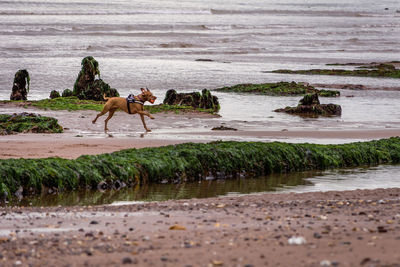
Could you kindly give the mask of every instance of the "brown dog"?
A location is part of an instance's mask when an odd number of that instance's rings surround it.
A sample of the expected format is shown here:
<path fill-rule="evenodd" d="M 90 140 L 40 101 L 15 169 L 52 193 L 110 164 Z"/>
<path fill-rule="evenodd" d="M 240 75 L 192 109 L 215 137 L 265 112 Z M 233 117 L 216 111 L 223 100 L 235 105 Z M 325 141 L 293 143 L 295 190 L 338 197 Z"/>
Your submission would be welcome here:
<path fill-rule="evenodd" d="M 134 114 L 138 113 L 140 116 L 144 127 L 146 131 L 150 132 L 151 130 L 147 128 L 144 118 L 144 115 L 148 116 L 149 118 L 154 119 L 154 118 L 149 112 L 145 111 L 143 106 L 144 102 L 148 101 L 153 104 L 156 98 L 148 89 L 141 88 L 142 93 L 134 97 L 135 101 L 134 103 L 129 103 L 128 107 L 127 99 L 122 97 L 105 97 L 105 94 L 103 99 L 107 100 L 106 104 L 104 105 L 103 109 L 96 117 L 91 123 L 96 123 L 97 119 L 101 116 L 108 112 L 110 113 L 105 121 L 105 127 L 104 129 L 106 133 L 108 131 L 107 124 L 114 114 L 116 110 L 120 109 L 124 111 L 129 114 Z"/>

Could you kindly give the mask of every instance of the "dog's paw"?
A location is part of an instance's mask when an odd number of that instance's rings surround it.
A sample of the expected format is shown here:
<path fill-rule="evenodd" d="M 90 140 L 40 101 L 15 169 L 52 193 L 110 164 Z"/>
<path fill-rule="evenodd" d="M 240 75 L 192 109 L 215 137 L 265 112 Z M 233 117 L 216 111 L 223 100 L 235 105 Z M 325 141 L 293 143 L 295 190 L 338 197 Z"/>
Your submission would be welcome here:
<path fill-rule="evenodd" d="M 155 119 L 155 117 L 151 116 L 150 115 L 150 119 Z"/>
<path fill-rule="evenodd" d="M 146 129 L 147 132 L 151 132 L 151 130 L 150 129 Z"/>
<path fill-rule="evenodd" d="M 95 124 L 97 122 L 93 120 L 92 123 L 93 124 Z"/>

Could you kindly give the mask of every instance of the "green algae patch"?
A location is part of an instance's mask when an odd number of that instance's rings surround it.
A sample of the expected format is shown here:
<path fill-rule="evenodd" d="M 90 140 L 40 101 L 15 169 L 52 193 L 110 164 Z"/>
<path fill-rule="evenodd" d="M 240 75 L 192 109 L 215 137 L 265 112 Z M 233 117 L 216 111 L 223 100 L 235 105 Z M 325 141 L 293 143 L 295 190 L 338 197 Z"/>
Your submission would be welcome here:
<path fill-rule="evenodd" d="M 248 142 L 233 142 L 189 143 L 155 148 L 129 149 L 107 154 L 88 156 L 82 156 L 74 160 L 57 158 L 35 159 L 12 159 L 0 160 L 0 180 L 1 190 L 0 194 L 9 198 L 22 188 L 24 195 L 39 193 L 48 189 L 58 192 L 89 188 L 117 188 L 123 185 L 131 186 L 139 184 L 193 181 L 211 178 L 233 178 L 243 176 L 259 176 L 274 173 L 285 173 L 310 170 L 320 170 L 336 168 L 364 166 L 383 164 L 396 164 L 400 162 L 400 137 L 373 141 L 336 145 L 303 144 Z"/>
<path fill-rule="evenodd" d="M 27 104 L 41 109 L 60 110 L 76 111 L 77 110 L 88 110 L 101 111 L 106 101 L 82 100 L 76 97 L 72 96 L 73 97 L 60 97 L 52 99 L 45 99 L 37 101 L 26 101 Z M 210 109 L 204 109 L 198 108 L 195 110 L 190 106 L 169 105 L 163 104 L 157 105 L 144 105 L 145 110 L 151 113 L 161 113 L 174 112 L 178 114 L 188 112 L 194 112 L 209 113 L 214 114 L 214 110 Z"/>
<path fill-rule="evenodd" d="M 0 135 L 5 135 L 19 133 L 59 133 L 63 132 L 63 128 L 59 125 L 57 119 L 49 117 L 41 116 L 37 114 L 29 113 L 23 113 L 10 115 L 6 114 L 0 114 Z"/>
<path fill-rule="evenodd" d="M 312 94 L 316 93 L 320 96 L 327 97 L 333 97 L 340 96 L 340 92 L 332 90 L 319 90 L 310 85 L 306 83 L 298 83 L 294 82 L 262 83 L 264 84 L 240 84 L 228 87 L 213 89 L 216 91 L 226 92 L 243 93 L 250 93 L 267 95 L 278 96 L 288 96 L 299 95 Z"/>
<path fill-rule="evenodd" d="M 361 66 L 356 69 L 352 70 L 336 69 L 321 69 L 299 70 L 288 70 L 284 69 L 271 71 L 273 73 L 295 74 L 312 75 L 327 75 L 350 76 L 371 77 L 394 78 L 400 78 L 400 69 L 396 69 L 394 65 L 390 64 L 379 64 L 375 65 Z"/>
<path fill-rule="evenodd" d="M 73 97 L 60 97 L 52 99 L 45 99 L 37 101 L 30 101 L 29 103 L 33 106 L 43 109 L 58 110 L 66 110 L 70 111 L 79 110 L 90 110 L 101 111 L 105 102 L 101 101 L 87 100 L 81 100 L 76 97 L 72 96 Z"/>

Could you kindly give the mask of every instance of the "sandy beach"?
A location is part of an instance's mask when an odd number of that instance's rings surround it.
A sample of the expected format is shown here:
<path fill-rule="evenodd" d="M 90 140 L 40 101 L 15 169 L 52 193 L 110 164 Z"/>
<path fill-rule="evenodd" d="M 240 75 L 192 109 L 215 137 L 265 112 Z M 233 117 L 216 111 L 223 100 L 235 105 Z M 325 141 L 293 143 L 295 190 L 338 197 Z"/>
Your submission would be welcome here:
<path fill-rule="evenodd" d="M 127 149 L 165 146 L 189 142 L 244 141 L 326 144 L 341 144 L 400 136 L 399 82 L 395 76 L 352 76 L 273 73 L 274 70 L 342 69 L 361 70 L 366 66 L 391 62 L 399 69 L 400 13 L 398 2 L 390 0 L 359 0 L 277 1 L 232 0 L 228 1 L 192 0 L 181 1 L 131 0 L 109 1 L 24 0 L 20 1 L 0 1 L 0 53 L 2 61 L 0 76 L 0 114 L 28 112 L 56 118 L 64 133 L 54 134 L 21 133 L 13 135 L 0 135 L 0 160 L 24 158 L 30 159 L 54 157 L 75 159 L 83 155 L 94 155 Z M 240 177 L 227 180 L 208 177 L 192 183 L 175 181 L 149 185 L 135 185 L 130 188 L 76 192 L 59 191 L 38 181 L 40 195 L 0 205 L 0 266 L 235 266 L 245 267 L 266 266 L 400 266 L 400 198 L 399 165 L 376 165 L 305 173 L 288 173 L 259 177 Z M 77 111 L 38 109 L 27 103 L 8 103 L 16 71 L 26 69 L 28 73 L 28 101 L 47 99 L 53 89 L 61 93 L 79 83 L 82 58 L 94 57 L 98 64 L 97 78 L 118 91 L 121 97 L 140 93 L 140 88 L 149 88 L 157 98 L 155 104 L 161 104 L 169 88 L 185 93 L 208 89 L 219 99 L 220 109 L 217 116 L 195 112 L 154 114 L 155 120 L 145 119 L 151 132 L 145 132 L 139 117 L 117 112 L 109 123 L 109 133 L 104 133 L 104 116 L 92 124 L 97 112 L 90 110 Z M 281 108 L 297 106 L 301 97 L 222 92 L 213 89 L 242 84 L 278 83 L 282 81 L 314 85 L 317 89 L 340 90 L 340 97 L 320 97 L 321 104 L 341 105 L 341 117 L 302 117 L 273 111 Z M 8 160 L 8 181 L 0 180 L 0 189 L 16 180 L 15 175 L 21 169 L 20 162 L 35 169 L 31 160 Z M 19 182 L 13 189 L 17 197 L 27 192 L 22 186 L 29 177 L 22 170 Z M 222 126 L 237 129 L 230 131 L 215 131 L 211 128 Z M 381 155 L 398 155 L 375 150 Z M 66 160 L 53 159 L 46 162 L 62 162 Z M 97 180 L 109 179 L 102 174 Z"/>
<path fill-rule="evenodd" d="M 122 265 L 149 266 L 354 266 L 397 266 L 400 261 L 397 250 L 400 239 L 400 189 L 376 189 L 372 190 L 336 191 L 295 194 L 291 193 L 251 195 L 235 197 L 177 200 L 157 202 L 121 202 L 103 206 L 44 207 L 0 207 L 0 266 L 96 266 L 118 266 Z M 270 131 L 257 129 L 219 132 L 209 130 L 213 126 L 222 125 L 217 116 L 198 114 L 156 114 L 156 120 L 148 122 L 153 132 L 145 134 L 139 123 L 130 134 L 120 128 L 126 124 L 126 119 L 139 120 L 122 113 L 117 114 L 110 125 L 113 129 L 110 134 L 104 134 L 102 120 L 94 125 L 89 121 L 97 112 L 44 111 L 53 114 L 66 129 L 63 134 L 22 134 L 3 136 L 0 140 L 0 158 L 27 158 L 60 157 L 72 159 L 87 154 L 108 153 L 128 148 L 137 148 L 168 145 L 186 142 L 209 142 L 222 135 L 227 139 L 249 138 L 255 140 L 266 138 L 298 140 L 325 140 L 340 139 L 344 141 L 377 139 L 400 135 L 399 129 L 359 129 L 323 130 L 290 129 Z M 180 131 L 176 123 L 183 120 L 191 123 Z M 242 128 L 243 122 L 230 122 L 228 126 Z M 29 111 L 42 112 L 34 109 Z"/>
<path fill-rule="evenodd" d="M 378 189 L 335 192 L 295 194 L 269 194 L 245 196 L 144 203 L 116 206 L 108 206 L 53 208 L 1 208 L 0 245 L 0 265 L 5 266 L 83 266 L 118 266 L 122 265 L 147 266 L 398 266 L 400 259 L 398 252 L 398 247 L 400 240 L 400 189 Z"/>

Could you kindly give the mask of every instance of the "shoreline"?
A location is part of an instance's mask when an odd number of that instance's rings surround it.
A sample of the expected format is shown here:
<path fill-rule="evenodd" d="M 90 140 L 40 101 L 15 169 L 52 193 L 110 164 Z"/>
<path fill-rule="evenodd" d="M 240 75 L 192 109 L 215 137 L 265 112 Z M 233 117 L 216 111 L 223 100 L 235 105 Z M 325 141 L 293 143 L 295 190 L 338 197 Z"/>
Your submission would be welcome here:
<path fill-rule="evenodd" d="M 83 155 L 91 155 L 109 153 L 124 149 L 165 146 L 191 142 L 204 143 L 215 140 L 222 136 L 234 138 L 248 137 L 254 141 L 263 138 L 270 138 L 270 141 L 293 142 L 299 143 L 304 139 L 324 142 L 324 140 L 340 140 L 344 142 L 356 142 L 360 140 L 370 140 L 381 139 L 400 136 L 400 129 L 388 129 L 380 130 L 369 129 L 365 130 L 302 130 L 268 131 L 216 131 L 194 132 L 171 132 L 167 134 L 171 138 L 161 137 L 162 133 L 159 133 L 152 137 L 152 133 L 135 134 L 135 136 L 125 137 L 110 137 L 104 133 L 94 137 L 74 135 L 69 133 L 59 134 L 20 134 L 4 136 L 0 139 L 0 159 L 17 158 L 35 158 L 58 157 L 69 159 L 74 159 Z"/>
<path fill-rule="evenodd" d="M 12 266 L 16 263 L 48 266 L 61 264 L 67 262 L 74 267 L 83 264 L 105 266 L 127 264 L 134 264 L 138 266 L 152 266 L 156 265 L 169 266 L 275 266 L 279 265 L 316 266 L 355 266 L 367 264 L 377 266 L 396 266 L 400 260 L 397 250 L 400 239 L 400 188 L 387 189 L 319 192 L 298 194 L 286 193 L 181 200 L 145 203 L 121 206 L 31 207 L 1 207 L 0 241 L 3 243 L 0 262 L 6 266 Z"/>

